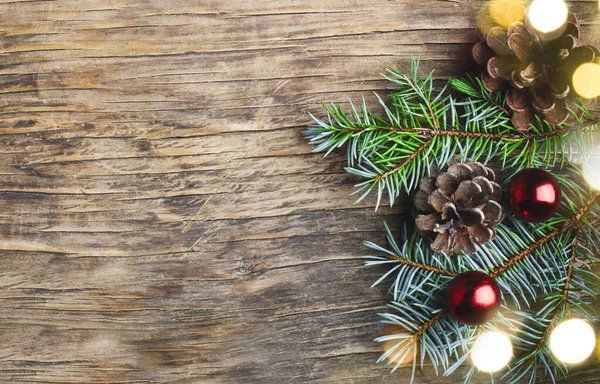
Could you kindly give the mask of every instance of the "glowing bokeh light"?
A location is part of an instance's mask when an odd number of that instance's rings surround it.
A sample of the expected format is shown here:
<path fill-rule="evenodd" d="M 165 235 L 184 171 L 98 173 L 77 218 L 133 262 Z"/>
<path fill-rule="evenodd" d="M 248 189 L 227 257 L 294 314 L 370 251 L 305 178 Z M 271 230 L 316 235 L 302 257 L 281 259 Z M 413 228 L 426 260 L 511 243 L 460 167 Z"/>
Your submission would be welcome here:
<path fill-rule="evenodd" d="M 600 64 L 589 62 L 583 64 L 576 69 L 573 75 L 573 86 L 576 93 L 581 97 L 591 99 L 600 96 Z"/>
<path fill-rule="evenodd" d="M 512 344 L 509 338 L 504 334 L 500 332 L 486 332 L 481 334 L 474 344 L 471 352 L 471 356 L 473 363 L 480 371 L 489 372 L 495 372 L 500 370 L 506 366 L 512 358 L 513 352 Z"/>
<path fill-rule="evenodd" d="M 600 191 L 600 147 L 595 147 L 591 155 L 590 155 L 582 161 L 582 167 L 583 175 L 588 184 L 593 188 Z"/>
<path fill-rule="evenodd" d="M 530 5 L 527 16 L 532 26 L 537 30 L 543 33 L 551 32 L 557 30 L 566 24 L 568 13 L 568 8 L 566 4 L 563 0 L 534 0 Z"/>
<path fill-rule="evenodd" d="M 594 331 L 590 324 L 583 320 L 577 319 L 572 319 L 564 322 L 557 326 L 551 333 L 549 341 L 549 347 L 553 355 L 559 360 L 565 363 L 578 363 L 583 361 L 592 354 L 595 348 L 596 340 Z"/>
<path fill-rule="evenodd" d="M 383 349 L 387 360 L 392 363 L 403 366 L 409 364 L 413 361 L 416 354 L 416 344 L 412 335 L 406 332 L 406 330 L 400 326 L 387 324 L 384 329 L 384 333 L 387 339 L 383 341 Z"/>
<path fill-rule="evenodd" d="M 507 29 L 513 22 L 522 22 L 525 17 L 525 12 L 527 5 L 524 0 L 491 0 L 489 3 L 489 14 L 495 23 Z"/>

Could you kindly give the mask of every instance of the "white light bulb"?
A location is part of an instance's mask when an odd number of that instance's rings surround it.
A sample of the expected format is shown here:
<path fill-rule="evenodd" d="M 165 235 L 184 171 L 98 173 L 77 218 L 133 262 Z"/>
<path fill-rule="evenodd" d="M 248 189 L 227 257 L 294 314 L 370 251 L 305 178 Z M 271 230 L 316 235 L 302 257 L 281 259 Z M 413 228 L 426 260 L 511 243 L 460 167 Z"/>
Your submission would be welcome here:
<path fill-rule="evenodd" d="M 566 3 L 562 0 L 534 0 L 531 4 L 528 11 L 528 17 L 529 21 L 534 28 L 543 33 L 553 32 L 563 26 L 567 20 L 568 14 L 568 9 Z"/>
<path fill-rule="evenodd" d="M 506 366 L 512 358 L 513 352 L 512 344 L 509 338 L 504 334 L 500 332 L 487 332 L 480 335 L 478 339 L 475 342 L 471 351 L 471 357 L 474 365 L 480 370 L 486 372 L 495 372 L 500 370 Z"/>
<path fill-rule="evenodd" d="M 594 331 L 590 324 L 580 319 L 572 319 L 559 324 L 552 332 L 549 341 L 549 347 L 554 356 L 559 360 L 565 363 L 578 363 L 584 361 L 595 349 L 596 340 Z"/>

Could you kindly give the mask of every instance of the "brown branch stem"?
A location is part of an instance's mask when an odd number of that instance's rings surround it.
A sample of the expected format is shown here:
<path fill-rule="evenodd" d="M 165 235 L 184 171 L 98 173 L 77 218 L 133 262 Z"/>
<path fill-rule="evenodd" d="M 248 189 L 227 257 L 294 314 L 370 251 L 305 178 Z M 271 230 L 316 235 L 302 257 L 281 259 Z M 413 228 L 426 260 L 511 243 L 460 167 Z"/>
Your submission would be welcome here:
<path fill-rule="evenodd" d="M 483 139 L 490 139 L 498 141 L 503 140 L 507 140 L 530 139 L 534 140 L 552 137 L 559 136 L 569 131 L 570 127 L 565 127 L 546 132 L 538 133 L 527 132 L 519 133 L 501 133 L 479 132 L 472 132 L 453 130 L 434 129 L 426 127 L 395 127 L 387 126 L 385 127 L 361 127 L 352 129 L 353 132 L 360 132 L 370 130 L 377 130 L 391 132 L 405 132 L 418 134 L 423 138 L 428 139 L 434 137 L 480 138 Z M 588 127 L 593 124 L 587 124 L 583 128 Z"/>
<path fill-rule="evenodd" d="M 423 151 L 430 145 L 432 140 L 431 138 L 426 141 L 409 156 L 393 168 L 380 175 L 375 178 L 375 182 L 379 182 L 384 179 L 388 177 L 392 174 L 399 171 L 402 167 L 413 160 Z"/>
<path fill-rule="evenodd" d="M 407 260 L 397 256 L 387 255 L 385 256 L 391 260 L 398 261 L 400 264 L 423 270 L 429 272 L 433 272 L 437 274 L 452 277 L 459 275 L 457 273 L 451 272 L 441 269 L 428 265 L 419 263 L 411 260 Z"/>
<path fill-rule="evenodd" d="M 418 355 L 420 350 L 421 338 L 424 333 L 429 329 L 439 320 L 447 313 L 443 310 L 434 315 L 426 322 L 419 325 L 416 331 L 413 336 L 413 339 L 415 343 L 415 360 Z"/>
<path fill-rule="evenodd" d="M 567 228 L 579 225 L 583 217 L 597 202 L 600 198 L 600 192 L 595 192 L 577 212 L 567 220 L 562 223 L 555 229 L 528 246 L 528 247 L 510 258 L 501 266 L 496 267 L 490 274 L 491 277 L 495 278 L 504 273 L 526 257 L 555 237 L 561 234 L 564 229 Z"/>
<path fill-rule="evenodd" d="M 568 306 L 568 302 L 567 299 L 571 282 L 573 270 L 574 270 L 575 256 L 577 243 L 577 239 L 575 239 L 571 247 L 571 253 L 567 270 L 565 283 L 563 287 L 562 297 L 562 301 L 555 309 L 551 320 L 545 328 L 543 333 L 538 342 L 535 349 L 531 353 L 531 357 L 527 360 L 526 364 L 531 363 L 539 351 L 543 348 L 546 341 L 558 318 L 560 311 L 563 307 Z"/>

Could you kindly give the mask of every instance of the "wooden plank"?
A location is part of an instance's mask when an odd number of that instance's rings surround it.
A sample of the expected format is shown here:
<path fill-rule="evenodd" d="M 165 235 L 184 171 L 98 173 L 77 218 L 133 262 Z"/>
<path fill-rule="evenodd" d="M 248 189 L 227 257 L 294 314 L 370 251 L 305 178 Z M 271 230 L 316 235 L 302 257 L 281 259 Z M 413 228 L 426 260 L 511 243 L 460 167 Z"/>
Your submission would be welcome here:
<path fill-rule="evenodd" d="M 406 70 L 411 56 L 421 56 L 424 71 L 434 68 L 439 79 L 460 75 L 471 66 L 469 51 L 476 39 L 475 14 L 482 1 L 388 0 L 292 1 L 160 0 L 0 0 L 0 217 L 0 340 L 0 383 L 295 383 L 368 383 L 407 382 L 410 375 L 405 369 L 390 376 L 386 367 L 375 365 L 381 347 L 371 340 L 381 332 L 377 312 L 385 310 L 385 291 L 368 288 L 381 271 L 361 267 L 365 239 L 384 242 L 383 220 L 397 230 L 404 207 L 374 209 L 373 198 L 356 205 L 350 195 L 356 180 L 344 173 L 342 152 L 324 159 L 305 143 L 301 130 L 311 122 L 307 112 L 321 113 L 320 101 L 374 100 L 373 91 L 385 94 L 386 84 L 378 74 L 390 65 Z M 573 2 L 588 36 L 599 29 L 597 0 Z M 454 383 L 456 378 L 439 378 L 428 367 L 416 377 L 419 383 Z M 572 376 L 579 382 L 594 382 L 599 367 L 592 366 Z"/>

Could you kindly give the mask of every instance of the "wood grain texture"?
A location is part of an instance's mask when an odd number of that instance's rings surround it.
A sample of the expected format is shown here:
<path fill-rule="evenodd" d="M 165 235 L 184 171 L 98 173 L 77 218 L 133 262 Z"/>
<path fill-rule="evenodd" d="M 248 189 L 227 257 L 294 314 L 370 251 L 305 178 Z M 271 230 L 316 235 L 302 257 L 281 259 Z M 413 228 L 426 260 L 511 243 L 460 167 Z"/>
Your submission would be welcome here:
<path fill-rule="evenodd" d="M 365 239 L 384 242 L 383 221 L 396 225 L 401 208 L 373 210 L 374 200 L 355 205 L 349 194 L 355 181 L 342 171 L 343 153 L 324 158 L 305 143 L 300 132 L 309 121 L 307 112 L 321 113 L 320 100 L 340 101 L 363 96 L 373 103 L 372 91 L 386 90 L 379 74 L 387 65 L 407 69 L 410 56 L 420 56 L 425 70 L 436 68 L 439 79 L 459 75 L 470 67 L 469 50 L 476 37 L 473 18 L 482 1 L 376 0 L 237 1 L 233 0 L 0 0 L 0 308 L 0 383 L 406 383 L 408 370 L 389 375 L 386 367 L 375 365 L 381 347 L 371 340 L 381 332 L 377 312 L 385 310 L 385 291 L 368 288 L 381 271 L 361 267 Z M 599 25 L 597 0 L 584 0 L 571 3 L 582 20 L 584 33 L 596 40 Z M 600 370 L 596 364 L 574 374 L 568 383 L 597 383 Z M 455 383 L 457 378 L 439 378 L 428 368 L 416 376 L 419 383 Z"/>

